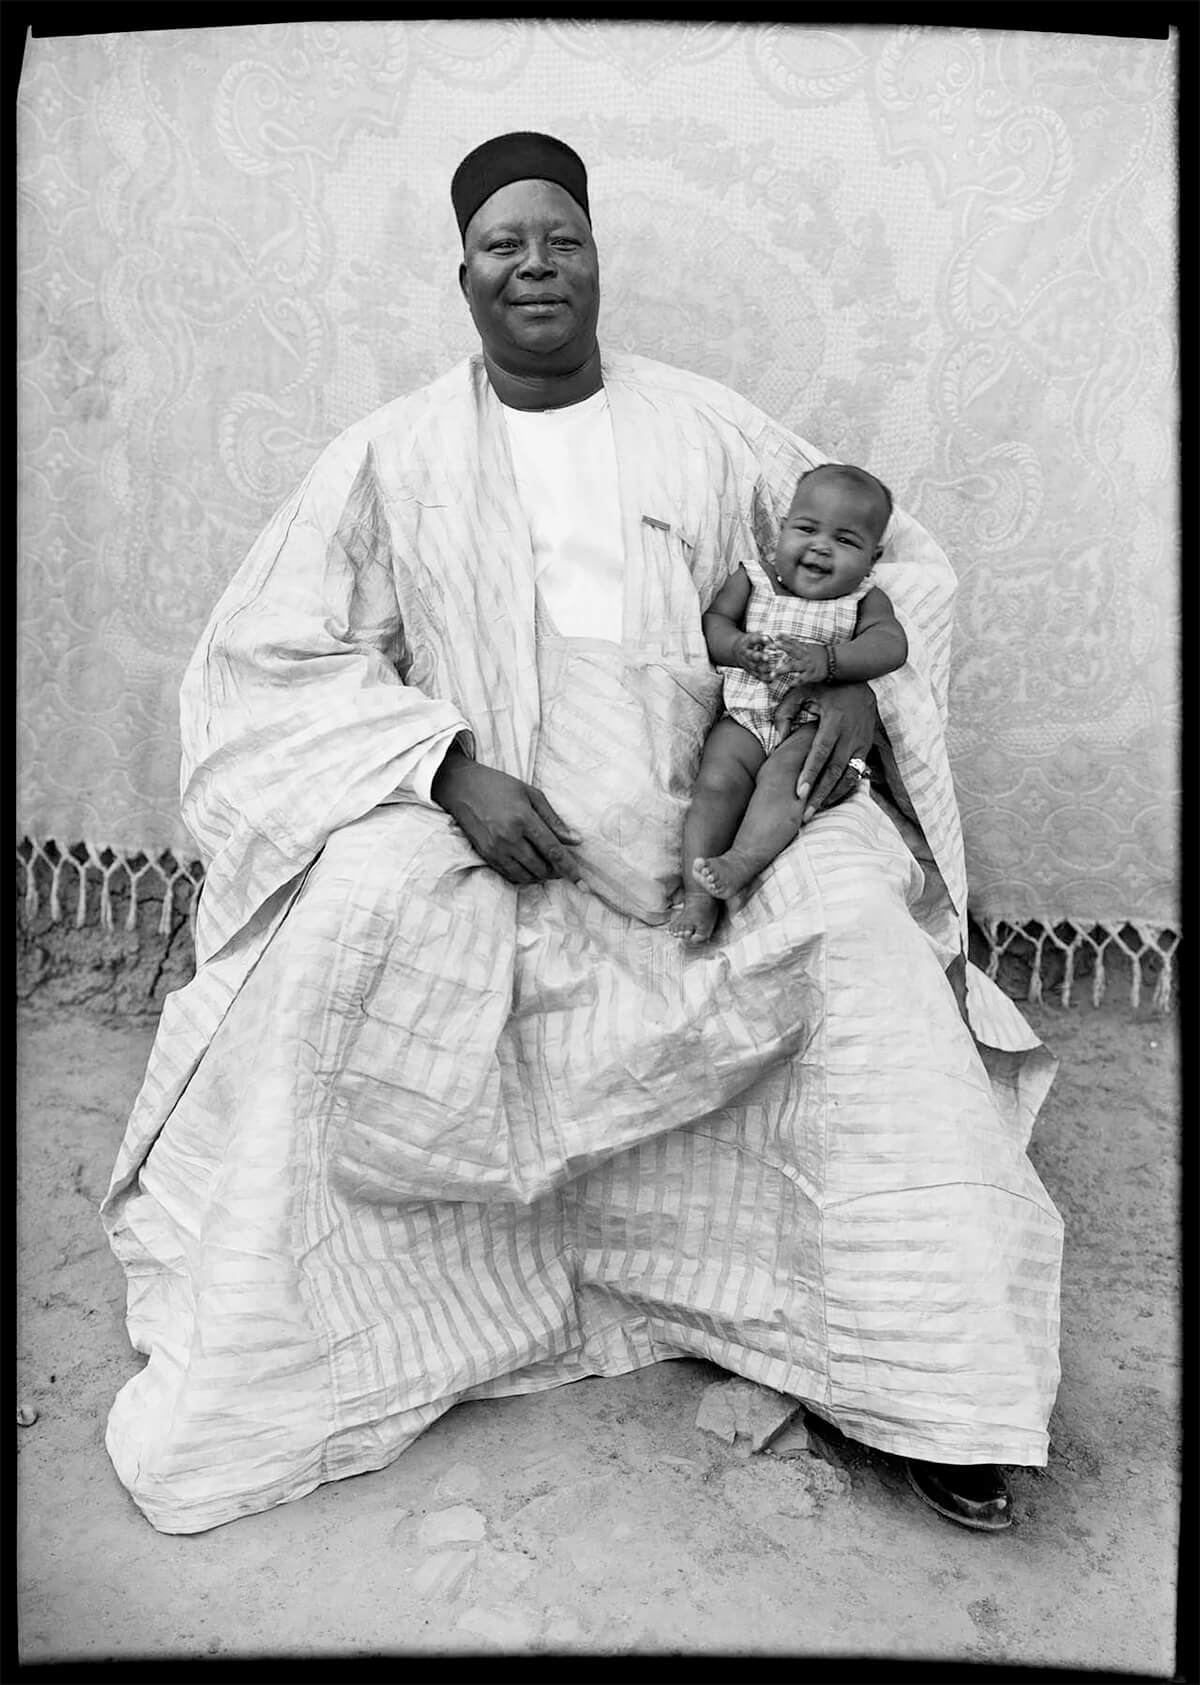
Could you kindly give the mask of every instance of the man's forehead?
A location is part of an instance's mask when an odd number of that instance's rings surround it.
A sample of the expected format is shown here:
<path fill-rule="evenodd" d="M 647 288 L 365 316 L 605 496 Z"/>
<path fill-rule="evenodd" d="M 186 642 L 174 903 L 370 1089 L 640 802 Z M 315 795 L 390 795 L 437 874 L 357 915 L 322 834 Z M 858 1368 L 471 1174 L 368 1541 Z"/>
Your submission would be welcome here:
<path fill-rule="evenodd" d="M 477 236 L 481 230 L 503 223 L 536 220 L 574 221 L 587 229 L 587 219 L 581 207 L 569 192 L 557 183 L 540 178 L 531 177 L 518 179 L 499 188 L 476 210 L 467 226 L 467 236 Z"/>

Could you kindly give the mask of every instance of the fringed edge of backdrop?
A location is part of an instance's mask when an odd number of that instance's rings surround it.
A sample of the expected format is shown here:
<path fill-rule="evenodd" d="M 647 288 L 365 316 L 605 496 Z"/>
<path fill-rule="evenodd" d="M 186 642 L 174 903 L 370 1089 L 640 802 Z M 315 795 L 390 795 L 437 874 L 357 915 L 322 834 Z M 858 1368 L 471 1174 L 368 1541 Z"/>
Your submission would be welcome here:
<path fill-rule="evenodd" d="M 1093 1006 L 1101 1005 L 1109 980 L 1106 956 L 1124 955 L 1129 961 L 1130 1003 L 1135 1010 L 1140 1006 L 1144 981 L 1143 961 L 1149 961 L 1156 972 L 1151 1000 L 1152 1009 L 1166 1014 L 1174 1002 L 1180 933 L 1168 928 L 1134 922 L 1081 924 L 1070 920 L 1028 920 L 1015 923 L 999 919 L 978 919 L 977 923 L 988 944 L 987 975 L 996 980 L 1002 957 L 1010 952 L 1030 968 L 1026 998 L 1035 1004 L 1043 1001 L 1046 985 L 1044 962 L 1062 963 L 1062 976 L 1053 984 L 1064 1007 L 1069 1006 L 1081 961 L 1090 958 L 1090 990 Z"/>
<path fill-rule="evenodd" d="M 1174 1002 L 1180 934 L 1175 930 L 1141 923 L 1091 923 L 1046 919 L 1015 922 L 972 916 L 987 945 L 985 972 L 995 980 L 1006 954 L 1030 968 L 1025 998 L 1036 1004 L 1044 999 L 1050 962 L 1063 973 L 1048 986 L 1059 994 L 1063 1006 L 1069 1006 L 1074 986 L 1090 961 L 1090 992 L 1093 1005 L 1101 1004 L 1110 980 L 1106 957 L 1124 956 L 1129 962 L 1131 1007 L 1140 1007 L 1144 984 L 1143 963 L 1148 961 L 1155 972 L 1151 1007 L 1166 1013 Z M 148 877 L 162 885 L 162 906 L 157 929 L 164 938 L 171 934 L 178 896 L 187 911 L 189 934 L 194 944 L 196 915 L 204 872 L 200 859 L 183 860 L 170 851 L 129 853 L 87 842 L 64 847 L 53 840 L 24 838 L 17 845 L 17 861 L 24 878 L 18 890 L 28 922 L 38 916 L 44 893 L 51 924 L 65 924 L 64 893 L 74 889 L 75 903 L 72 921 L 77 929 L 88 924 L 90 909 L 96 905 L 101 929 L 115 930 L 114 897 L 125 890 L 129 898 L 122 922 L 126 931 L 136 930 L 140 887 Z"/>
<path fill-rule="evenodd" d="M 137 929 L 140 888 L 144 880 L 158 880 L 162 887 L 162 905 L 157 929 L 164 938 L 170 935 L 176 916 L 177 893 L 188 916 L 189 933 L 194 945 L 196 916 L 204 871 L 200 859 L 182 860 L 169 850 L 153 854 L 124 852 L 86 842 L 64 847 L 53 840 L 23 837 L 17 846 L 18 869 L 24 876 L 17 888 L 26 920 L 37 918 L 45 894 L 50 923 L 65 924 L 64 891 L 75 890 L 75 907 L 71 921 L 77 929 L 88 924 L 90 906 L 97 905 L 99 927 L 110 932 L 116 929 L 113 899 L 124 888 L 129 898 L 122 922 L 127 932 Z M 89 898 L 98 890 L 98 903 Z"/>

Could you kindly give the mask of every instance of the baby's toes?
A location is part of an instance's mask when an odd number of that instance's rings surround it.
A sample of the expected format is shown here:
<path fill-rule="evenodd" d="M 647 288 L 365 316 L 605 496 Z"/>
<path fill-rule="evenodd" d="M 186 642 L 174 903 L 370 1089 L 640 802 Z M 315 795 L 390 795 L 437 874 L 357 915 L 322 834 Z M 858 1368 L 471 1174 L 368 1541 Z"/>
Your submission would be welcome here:
<path fill-rule="evenodd" d="M 693 876 L 710 896 L 719 897 L 721 892 L 719 880 L 708 860 L 697 856 L 693 863 Z"/>

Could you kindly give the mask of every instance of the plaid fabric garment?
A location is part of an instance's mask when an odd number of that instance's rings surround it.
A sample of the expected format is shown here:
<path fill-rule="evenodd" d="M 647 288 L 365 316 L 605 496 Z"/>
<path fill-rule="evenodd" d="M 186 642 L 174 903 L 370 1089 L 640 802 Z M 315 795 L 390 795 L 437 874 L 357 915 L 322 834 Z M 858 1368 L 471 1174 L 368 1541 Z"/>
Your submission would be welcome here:
<path fill-rule="evenodd" d="M 859 603 L 876 582 L 873 569 L 853 592 L 841 598 L 815 601 L 778 593 L 758 559 L 748 556 L 742 561 L 753 587 L 744 620 L 744 630 L 769 636 L 790 635 L 807 642 L 830 644 L 849 641 L 855 633 Z M 723 694 L 726 710 L 735 720 L 753 732 L 769 755 L 779 744 L 781 737 L 774 723 L 774 709 L 791 686 L 787 676 L 766 683 L 740 668 L 725 668 Z M 807 706 L 796 723 L 817 718 L 816 710 Z"/>

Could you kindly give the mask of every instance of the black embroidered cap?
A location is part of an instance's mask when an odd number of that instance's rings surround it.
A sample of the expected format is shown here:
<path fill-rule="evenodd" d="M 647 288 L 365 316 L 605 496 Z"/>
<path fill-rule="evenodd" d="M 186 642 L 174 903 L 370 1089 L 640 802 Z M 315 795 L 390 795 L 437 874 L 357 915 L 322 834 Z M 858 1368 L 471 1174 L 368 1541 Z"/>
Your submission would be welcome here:
<path fill-rule="evenodd" d="M 450 193 L 461 236 L 476 210 L 498 189 L 514 181 L 528 179 L 545 179 L 563 187 L 576 201 L 590 222 L 586 169 L 581 159 L 569 146 L 553 137 L 535 132 L 513 132 L 486 141 L 469 153 L 458 166 L 452 179 Z"/>

